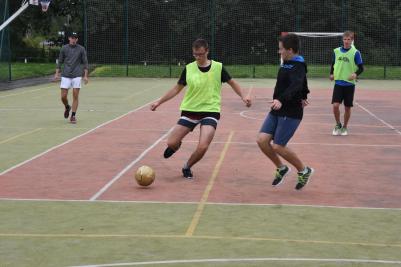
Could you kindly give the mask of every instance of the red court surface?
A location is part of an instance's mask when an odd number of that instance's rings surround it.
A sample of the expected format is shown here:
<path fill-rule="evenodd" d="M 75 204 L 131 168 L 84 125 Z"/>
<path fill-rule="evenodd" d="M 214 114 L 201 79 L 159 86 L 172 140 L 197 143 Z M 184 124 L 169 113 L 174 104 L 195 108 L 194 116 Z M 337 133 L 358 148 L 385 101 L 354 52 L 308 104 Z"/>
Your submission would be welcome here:
<path fill-rule="evenodd" d="M 401 208 L 401 110 L 401 91 L 388 91 L 358 90 L 349 128 L 350 136 L 330 136 L 334 121 L 330 106 L 331 90 L 313 90 L 310 99 L 311 105 L 307 107 L 300 127 L 289 145 L 307 165 L 311 166 L 316 170 L 310 182 L 301 192 L 295 191 L 296 173 L 294 169 L 281 186 L 274 189 L 271 185 L 274 166 L 260 151 L 255 141 L 259 129 L 268 110 L 267 98 L 272 96 L 272 89 L 254 88 L 253 93 L 256 98 L 253 106 L 249 110 L 230 89 L 223 89 L 222 117 L 215 138 L 204 159 L 192 168 L 196 179 L 190 181 L 181 177 L 181 167 L 195 148 L 199 130 L 187 136 L 181 148 L 172 158 L 165 160 L 162 156 L 165 146 L 165 134 L 176 122 L 179 116 L 179 98 L 162 105 L 157 112 L 151 112 L 147 106 L 76 139 L 0 176 L 0 198 L 19 199 L 90 200 L 184 202 L 199 202 L 214 170 L 219 171 L 207 201 L 221 203 L 321 205 L 355 207 Z M 136 185 L 133 176 L 135 169 L 142 165 L 148 165 L 155 169 L 157 176 L 155 183 L 144 189 Z M 216 164 L 231 132 L 234 135 L 219 169 Z M 132 167 L 122 172 L 134 160 L 138 160 Z"/>

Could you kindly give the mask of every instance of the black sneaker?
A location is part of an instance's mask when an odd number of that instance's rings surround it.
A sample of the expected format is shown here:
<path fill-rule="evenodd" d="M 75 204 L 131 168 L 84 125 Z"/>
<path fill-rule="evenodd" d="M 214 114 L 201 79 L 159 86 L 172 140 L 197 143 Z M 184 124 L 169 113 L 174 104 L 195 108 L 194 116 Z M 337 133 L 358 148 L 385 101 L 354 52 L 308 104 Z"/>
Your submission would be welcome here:
<path fill-rule="evenodd" d="M 298 172 L 298 183 L 296 185 L 295 189 L 298 190 L 302 189 L 305 185 L 309 182 L 310 178 L 314 172 L 314 169 L 309 167 L 306 167 L 307 170 L 306 173 L 302 172 Z"/>
<path fill-rule="evenodd" d="M 181 146 L 181 142 L 177 150 L 175 150 L 169 147 L 166 148 L 164 152 L 164 158 L 168 158 L 172 156 L 179 148 Z"/>
<path fill-rule="evenodd" d="M 175 152 L 175 150 L 171 149 L 173 148 L 167 147 L 164 152 L 164 158 L 168 158 L 172 156 Z"/>
<path fill-rule="evenodd" d="M 71 110 L 71 106 L 67 105 L 65 108 L 64 117 L 66 119 L 68 119 L 70 110 Z"/>
<path fill-rule="evenodd" d="M 193 179 L 193 175 L 191 169 L 189 168 L 184 168 L 182 169 L 183 177 L 189 179 Z"/>
<path fill-rule="evenodd" d="M 291 170 L 288 166 L 285 165 L 281 168 L 277 168 L 276 170 L 274 179 L 272 183 L 272 186 L 277 186 L 281 184 L 283 182 L 284 178 Z"/>

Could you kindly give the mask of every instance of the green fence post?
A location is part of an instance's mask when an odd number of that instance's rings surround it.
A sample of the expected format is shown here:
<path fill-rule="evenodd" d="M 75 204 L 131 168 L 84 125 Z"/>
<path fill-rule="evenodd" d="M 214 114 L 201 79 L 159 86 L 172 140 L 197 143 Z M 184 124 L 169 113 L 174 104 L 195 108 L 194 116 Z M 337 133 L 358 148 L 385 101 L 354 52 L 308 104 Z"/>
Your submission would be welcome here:
<path fill-rule="evenodd" d="M 128 0 L 125 0 L 124 2 L 125 20 L 124 18 L 125 24 L 125 47 L 124 56 L 124 60 L 126 67 L 126 75 L 128 78 L 128 45 L 129 47 L 128 38 Z"/>
<path fill-rule="evenodd" d="M 11 60 L 11 48 L 10 31 L 10 26 L 8 26 L 6 30 L 6 31 L 8 42 L 7 41 L 8 45 L 7 44 L 8 48 L 8 58 L 9 76 L 9 81 L 13 80 L 12 79 L 12 75 Z M 7 1 L 6 10 L 6 17 L 9 18 L 9 11 L 10 7 L 9 5 L 9 1 Z"/>
<path fill-rule="evenodd" d="M 301 21 L 303 5 L 303 0 L 297 0 L 296 4 L 295 25 L 295 32 L 300 32 L 301 30 Z"/>
<path fill-rule="evenodd" d="M 87 44 L 88 34 L 88 25 L 87 8 L 87 1 L 85 0 L 83 0 L 83 12 L 84 18 L 83 22 L 84 36 L 84 46 L 87 51 L 88 48 Z"/>
<path fill-rule="evenodd" d="M 395 58 L 398 58 L 398 62 L 397 61 L 396 64 L 398 63 L 399 66 L 401 65 L 401 60 L 400 56 L 401 58 L 400 47 L 400 29 L 401 19 L 399 20 L 397 20 L 396 35 L 396 43 L 397 57 Z"/>
<path fill-rule="evenodd" d="M 384 68 L 384 74 L 383 72 L 384 76 L 384 79 L 386 79 L 387 73 L 386 74 L 387 71 L 387 67 L 385 63 Z"/>
<path fill-rule="evenodd" d="M 215 49 L 215 39 L 216 21 L 215 14 L 217 13 L 215 11 L 216 7 L 215 0 L 211 0 L 210 8 L 211 22 L 211 58 L 214 59 L 215 59 L 216 54 Z"/>
<path fill-rule="evenodd" d="M 173 54 L 172 49 L 173 49 L 172 45 L 173 47 L 172 40 L 173 40 L 172 35 L 172 30 L 170 30 L 169 37 L 170 54 L 169 57 L 169 77 L 172 78 L 172 60 Z"/>

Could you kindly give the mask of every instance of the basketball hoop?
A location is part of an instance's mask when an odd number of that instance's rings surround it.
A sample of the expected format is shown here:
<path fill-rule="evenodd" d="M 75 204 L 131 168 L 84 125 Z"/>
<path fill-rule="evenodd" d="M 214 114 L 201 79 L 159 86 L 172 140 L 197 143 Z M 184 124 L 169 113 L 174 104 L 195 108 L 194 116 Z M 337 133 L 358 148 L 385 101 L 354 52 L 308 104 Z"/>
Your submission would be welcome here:
<path fill-rule="evenodd" d="M 45 12 L 48 10 L 51 0 L 40 0 L 40 4 L 42 8 L 42 11 Z"/>

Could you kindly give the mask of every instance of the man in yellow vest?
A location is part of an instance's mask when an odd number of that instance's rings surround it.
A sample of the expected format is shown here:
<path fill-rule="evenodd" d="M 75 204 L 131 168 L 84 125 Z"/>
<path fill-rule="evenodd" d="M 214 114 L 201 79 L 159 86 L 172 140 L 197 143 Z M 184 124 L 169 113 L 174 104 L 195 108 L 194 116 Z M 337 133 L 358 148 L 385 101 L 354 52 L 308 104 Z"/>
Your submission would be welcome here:
<path fill-rule="evenodd" d="M 351 116 L 351 107 L 353 106 L 353 102 L 355 89 L 355 82 L 357 78 L 363 71 L 363 64 L 361 54 L 355 47 L 353 44 L 354 38 L 354 32 L 346 31 L 343 35 L 343 46 L 334 49 L 333 62 L 331 66 L 330 76 L 330 80 L 335 80 L 335 84 L 332 97 L 333 111 L 336 122 L 336 124 L 332 132 L 333 135 L 348 135 L 348 131 L 347 129 L 349 120 Z M 344 125 L 341 124 L 340 115 L 340 104 L 344 101 L 345 110 L 344 117 Z"/>
<path fill-rule="evenodd" d="M 249 96 L 244 96 L 239 85 L 228 73 L 221 63 L 213 60 L 208 60 L 209 47 L 207 41 L 203 39 L 196 39 L 192 46 L 192 50 L 195 61 L 187 65 L 183 71 L 177 84 L 162 97 L 150 106 L 153 112 L 163 103 L 171 99 L 180 93 L 183 88 L 188 85 L 187 89 L 180 107 L 181 112 L 181 116 L 177 124 L 168 138 L 167 147 L 164 153 L 165 158 L 171 157 L 179 148 L 184 137 L 200 123 L 200 136 L 198 145 L 196 149 L 185 164 L 182 170 L 183 176 L 189 179 L 193 178 L 191 167 L 199 161 L 205 154 L 214 136 L 220 116 L 221 102 L 221 90 L 223 82 L 227 82 L 235 92 L 240 97 L 247 107 L 251 107 L 251 101 Z"/>

